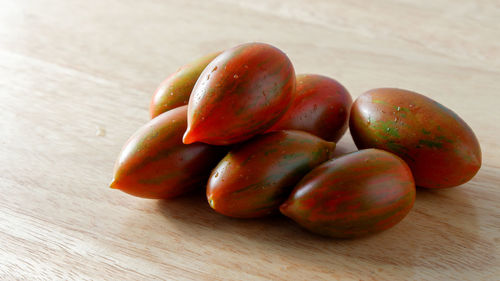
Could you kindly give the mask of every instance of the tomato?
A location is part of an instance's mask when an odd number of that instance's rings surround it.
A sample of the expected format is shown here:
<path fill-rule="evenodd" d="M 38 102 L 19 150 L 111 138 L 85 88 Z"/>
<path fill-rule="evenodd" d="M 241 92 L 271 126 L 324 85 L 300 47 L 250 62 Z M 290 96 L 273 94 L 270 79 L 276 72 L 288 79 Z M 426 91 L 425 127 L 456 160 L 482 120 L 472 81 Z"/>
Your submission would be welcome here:
<path fill-rule="evenodd" d="M 127 142 L 123 148 L 115 165 L 114 177 L 110 187 L 118 189 L 135 196 L 147 198 L 172 198 L 185 193 L 194 188 L 204 186 L 211 170 L 224 155 L 227 150 L 223 147 L 216 147 L 201 143 L 187 145 L 182 143 L 182 137 L 187 125 L 187 106 L 182 106 L 163 113 L 151 120 L 137 131 Z"/>
<path fill-rule="evenodd" d="M 270 45 L 261 43 L 247 43 L 227 50 L 214 59 L 203 71 L 193 89 L 188 106 L 188 128 L 183 139 L 184 143 L 202 142 L 217 145 L 223 145 L 237 143 L 249 139 L 258 134 L 263 133 L 278 121 L 289 107 L 295 87 L 295 74 L 293 66 L 287 56 L 280 50 Z"/>
<path fill-rule="evenodd" d="M 330 78 L 324 76 L 312 74 L 304 74 L 296 76 L 296 91 L 294 100 L 290 108 L 280 120 L 268 131 L 285 130 L 300 130 L 309 132 L 326 140 L 331 141 L 338 141 L 343 135 L 347 129 L 349 112 L 352 102 L 352 98 L 346 89 L 338 82 Z"/>
<path fill-rule="evenodd" d="M 298 131 L 277 131 L 258 136 L 238 146 L 227 154 L 212 172 L 207 185 L 207 198 L 212 208 L 216 211 L 227 216 L 243 218 L 259 217 L 267 215 L 278 210 L 279 205 L 284 201 L 295 184 L 310 170 L 330 158 L 335 147 L 335 143 L 325 141 L 309 133 Z"/>
<path fill-rule="evenodd" d="M 150 116 L 153 118 L 171 109 L 185 105 L 187 105 L 191 92 L 198 78 L 204 69 L 220 52 L 213 53 L 200 58 L 182 67 L 163 81 L 156 90 L 150 102 Z"/>
<path fill-rule="evenodd" d="M 357 237 L 385 230 L 393 226 L 403 219 L 412 208 L 415 198 L 415 184 L 410 169 L 404 161 L 392 153 L 376 149 L 367 149 L 345 155 L 328 161 L 317 167 L 304 177 L 295 188 L 287 201 L 281 205 L 280 211 L 303 227 L 313 232 L 331 237 L 344 238 Z"/>
<path fill-rule="evenodd" d="M 377 148 L 389 151 L 398 155 L 408 163 L 412 171 L 418 186 L 430 188 L 444 188 L 458 186 L 470 180 L 477 172 L 481 165 L 481 152 L 479 143 L 471 128 L 454 112 L 433 100 L 418 93 L 400 89 L 385 88 L 370 90 L 359 97 L 352 106 L 350 121 L 350 131 L 358 148 Z"/>

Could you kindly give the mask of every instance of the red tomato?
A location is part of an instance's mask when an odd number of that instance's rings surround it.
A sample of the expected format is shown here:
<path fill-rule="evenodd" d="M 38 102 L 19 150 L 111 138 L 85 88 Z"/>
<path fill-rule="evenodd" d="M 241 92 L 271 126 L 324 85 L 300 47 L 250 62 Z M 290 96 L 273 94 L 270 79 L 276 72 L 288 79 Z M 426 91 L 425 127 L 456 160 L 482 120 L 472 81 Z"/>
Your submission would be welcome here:
<path fill-rule="evenodd" d="M 306 131 L 329 141 L 338 141 L 343 135 L 347 129 L 349 112 L 352 102 L 352 98 L 346 89 L 338 82 L 330 78 L 324 76 L 312 74 L 303 74 L 296 77 L 296 91 L 294 100 L 290 108 L 280 120 L 268 131 L 285 130 L 299 130 Z"/>
<path fill-rule="evenodd" d="M 224 52 L 213 60 L 204 70 L 193 89 L 189 102 L 188 115 L 188 128 L 183 139 L 184 143 L 204 142 L 209 144 L 220 145 L 232 144 L 246 140 L 267 130 L 281 118 L 290 105 L 295 86 L 295 75 L 293 67 L 287 56 L 280 50 L 267 44 L 259 43 L 249 43 L 237 46 Z"/>
<path fill-rule="evenodd" d="M 307 174 L 295 188 L 287 201 L 281 205 L 280 209 L 283 214 L 291 218 L 303 227 L 313 232 L 331 237 L 344 238 L 357 237 L 385 230 L 393 226 L 403 219 L 412 208 L 415 198 L 415 184 L 410 169 L 403 160 L 391 153 L 376 149 L 367 149 L 344 155 L 324 163 Z"/>
<path fill-rule="evenodd" d="M 471 128 L 454 112 L 433 100 L 417 93 L 400 89 L 384 88 L 386 89 L 373 89 L 361 95 L 352 106 L 350 121 L 350 131 L 358 148 L 378 148 L 392 152 L 404 159 L 411 168 L 418 186 L 430 188 L 444 188 L 458 186 L 470 180 L 477 172 L 481 165 L 481 152 L 479 143 Z"/>
<path fill-rule="evenodd" d="M 187 192 L 194 188 L 204 186 L 211 170 L 223 156 L 226 151 L 225 147 L 216 147 L 201 143 L 187 145 L 182 143 L 182 137 L 187 125 L 187 106 L 182 106 L 166 112 L 151 120 L 136 132 L 127 142 L 123 148 L 115 165 L 114 177 L 110 187 L 118 189 L 135 196 L 147 198 L 170 198 L 178 196 Z"/>
<path fill-rule="evenodd" d="M 284 201 L 295 184 L 309 171 L 331 157 L 335 147 L 335 143 L 325 141 L 320 138 L 308 133 L 300 131 L 277 131 L 258 136 L 238 146 L 227 154 L 212 172 L 207 187 L 207 198 L 212 208 L 216 211 L 227 216 L 244 218 L 265 216 L 278 210 L 279 205 Z"/>

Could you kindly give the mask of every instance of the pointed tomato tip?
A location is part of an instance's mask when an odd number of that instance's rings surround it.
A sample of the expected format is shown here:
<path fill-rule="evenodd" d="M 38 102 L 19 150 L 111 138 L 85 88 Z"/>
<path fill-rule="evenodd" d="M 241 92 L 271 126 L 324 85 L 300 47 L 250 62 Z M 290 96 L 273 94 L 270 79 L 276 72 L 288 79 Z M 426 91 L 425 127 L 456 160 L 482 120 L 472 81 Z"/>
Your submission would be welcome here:
<path fill-rule="evenodd" d="M 110 188 L 115 189 L 119 189 L 117 182 L 114 178 L 113 178 L 109 185 Z"/>
<path fill-rule="evenodd" d="M 210 196 L 208 199 L 209 204 L 211 208 L 215 210 L 215 203 L 212 197 Z"/>
<path fill-rule="evenodd" d="M 283 215 L 288 216 L 287 214 L 287 210 L 289 203 L 287 202 L 285 202 L 281 204 L 279 208 L 280 211 Z"/>
<path fill-rule="evenodd" d="M 189 131 L 189 127 L 188 129 L 185 133 L 182 140 L 184 144 L 189 144 L 193 143 L 197 141 L 193 135 L 192 137 L 192 134 L 190 130 Z"/>

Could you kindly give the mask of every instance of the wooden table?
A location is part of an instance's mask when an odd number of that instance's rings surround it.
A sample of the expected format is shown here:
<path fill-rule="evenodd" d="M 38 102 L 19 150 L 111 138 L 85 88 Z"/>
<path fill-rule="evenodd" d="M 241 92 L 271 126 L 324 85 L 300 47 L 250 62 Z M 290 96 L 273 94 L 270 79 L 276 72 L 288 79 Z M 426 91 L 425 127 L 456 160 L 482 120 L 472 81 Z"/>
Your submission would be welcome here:
<path fill-rule="evenodd" d="M 282 280 L 500 280 L 500 4 L 497 0 L 469 1 L 371 1 L 227 0 L 205 1 L 104 1 L 8 0 L 0 3 L 0 280 L 263 280 L 267 279 Z M 483 149 L 483 167 L 474 179 L 460 187 L 444 190 L 418 190 L 416 205 L 408 217 L 392 229 L 374 236 L 353 240 L 331 240 L 307 233 L 285 218 L 279 217 L 256 220 L 239 220 L 222 217 L 211 210 L 202 195 L 167 201 L 139 199 L 108 188 L 114 162 L 124 142 L 139 126 L 147 121 L 150 96 L 161 80 L 180 66 L 204 54 L 249 41 L 269 42 L 284 50 L 294 63 L 297 73 L 318 73 L 336 78 L 346 86 L 354 97 L 371 88 L 387 86 L 411 89 L 426 94 L 456 111 L 475 130 Z M 339 152 L 355 150 L 348 133 L 339 143 Z"/>

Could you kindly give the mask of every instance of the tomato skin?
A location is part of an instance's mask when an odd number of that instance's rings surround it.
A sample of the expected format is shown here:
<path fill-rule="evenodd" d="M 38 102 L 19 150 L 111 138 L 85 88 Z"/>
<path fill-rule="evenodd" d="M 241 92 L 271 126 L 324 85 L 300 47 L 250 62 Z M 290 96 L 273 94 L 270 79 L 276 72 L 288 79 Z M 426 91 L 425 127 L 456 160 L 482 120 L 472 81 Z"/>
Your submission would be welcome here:
<path fill-rule="evenodd" d="M 352 99 L 349 93 L 340 83 L 333 79 L 324 76 L 313 74 L 302 74 L 296 76 L 296 90 L 294 100 L 291 106 L 280 120 L 268 131 L 285 130 L 300 130 L 309 132 L 326 140 L 335 142 L 339 140 L 347 130 L 349 113 L 352 102 Z"/>
<path fill-rule="evenodd" d="M 351 110 L 350 131 L 357 148 L 377 148 L 389 151 L 396 154 L 405 160 L 411 169 L 418 186 L 429 188 L 446 188 L 460 185 L 470 180 L 481 167 L 481 151 L 479 143 L 471 128 L 454 112 L 433 100 L 420 94 L 402 89 L 383 88 L 371 90 L 361 95 L 354 103 Z"/>
<path fill-rule="evenodd" d="M 298 131 L 277 131 L 258 136 L 238 146 L 227 154 L 212 172 L 207 185 L 207 199 L 214 210 L 226 216 L 241 218 L 251 218 L 264 216 L 278 211 L 279 205 L 284 201 L 295 184 L 310 170 L 330 158 L 335 147 L 335 143 L 325 141 L 309 133 Z"/>
<path fill-rule="evenodd" d="M 152 97 L 149 110 L 151 119 L 171 109 L 182 106 L 187 105 L 193 88 L 198 78 L 204 69 L 215 57 L 222 52 L 216 52 L 202 57 L 188 64 L 183 66 L 164 80 L 158 87 Z"/>
<path fill-rule="evenodd" d="M 209 175 L 211 170 L 224 155 L 227 150 L 223 147 L 216 147 L 201 143 L 187 145 L 182 143 L 182 137 L 187 125 L 187 106 L 183 106 L 168 111 L 151 120 L 137 131 L 127 142 L 124 146 L 115 165 L 114 176 L 111 187 L 138 197 L 157 199 L 163 199 L 172 198 L 183 194 L 197 187 L 202 187 Z"/>
<path fill-rule="evenodd" d="M 289 217 L 308 230 L 323 235 L 338 238 L 350 238 L 362 236 L 386 230 L 399 222 L 406 216 L 413 206 L 415 198 L 415 185 L 410 169 L 404 161 L 392 153 L 376 149 L 367 149 L 351 153 L 328 161 L 317 167 L 304 177 L 297 185 L 288 199 L 280 208 L 281 213 Z"/>
<path fill-rule="evenodd" d="M 287 56 L 280 50 L 270 45 L 262 43 L 247 43 L 227 50 L 214 59 L 203 71 L 193 89 L 188 106 L 188 128 L 183 139 L 184 143 L 202 142 L 217 145 L 224 145 L 237 143 L 249 139 L 255 135 L 263 133 L 278 121 L 286 111 L 291 103 L 295 87 L 295 74 L 293 66 Z"/>

